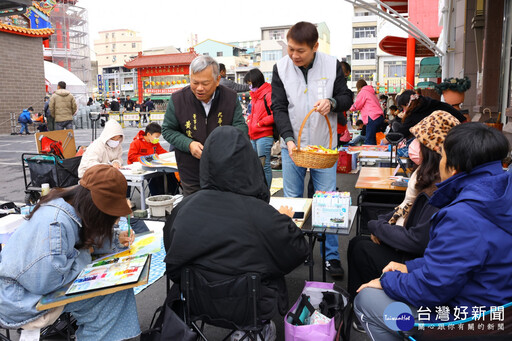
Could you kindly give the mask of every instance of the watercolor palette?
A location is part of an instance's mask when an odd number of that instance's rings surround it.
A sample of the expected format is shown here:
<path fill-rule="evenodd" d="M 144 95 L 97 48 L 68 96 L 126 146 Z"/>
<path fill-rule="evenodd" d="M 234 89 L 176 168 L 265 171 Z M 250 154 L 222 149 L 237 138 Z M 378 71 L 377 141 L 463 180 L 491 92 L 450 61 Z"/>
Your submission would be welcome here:
<path fill-rule="evenodd" d="M 68 295 L 121 285 L 138 282 L 145 264 L 150 261 L 151 255 L 145 254 L 135 254 L 130 256 L 120 257 L 113 257 L 96 261 L 87 266 L 74 281 L 66 292 L 66 295 Z"/>

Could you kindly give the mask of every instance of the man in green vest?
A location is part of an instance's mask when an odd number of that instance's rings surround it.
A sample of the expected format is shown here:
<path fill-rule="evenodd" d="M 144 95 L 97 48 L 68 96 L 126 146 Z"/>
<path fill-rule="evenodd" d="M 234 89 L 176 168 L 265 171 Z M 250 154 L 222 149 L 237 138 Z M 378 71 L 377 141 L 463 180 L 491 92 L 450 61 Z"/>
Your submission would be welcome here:
<path fill-rule="evenodd" d="M 166 141 L 176 148 L 176 156 L 184 196 L 192 194 L 200 189 L 199 172 L 199 162 L 206 139 L 216 127 L 224 125 L 231 125 L 247 133 L 248 129 L 243 116 L 243 112 L 237 96 L 236 92 L 223 86 L 219 85 L 220 81 L 219 64 L 209 56 L 202 55 L 195 58 L 190 65 L 190 85 L 172 95 L 168 104 L 162 127 L 162 134 Z"/>

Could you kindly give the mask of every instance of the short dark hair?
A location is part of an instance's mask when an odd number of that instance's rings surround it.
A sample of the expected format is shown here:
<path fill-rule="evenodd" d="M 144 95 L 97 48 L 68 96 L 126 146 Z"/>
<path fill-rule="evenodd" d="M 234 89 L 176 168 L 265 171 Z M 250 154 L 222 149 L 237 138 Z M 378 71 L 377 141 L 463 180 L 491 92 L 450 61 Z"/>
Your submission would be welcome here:
<path fill-rule="evenodd" d="M 314 48 L 315 45 L 318 41 L 318 32 L 316 27 L 313 23 L 301 21 L 292 26 L 288 32 L 286 37 L 289 41 L 291 39 L 298 43 L 302 44 L 303 43 L 307 44 L 310 48 Z"/>
<path fill-rule="evenodd" d="M 363 125 L 364 125 L 364 122 L 360 119 L 359 118 L 356 122 L 356 126 Z"/>
<path fill-rule="evenodd" d="M 364 87 L 365 86 L 367 86 L 367 82 L 363 79 L 359 79 L 356 83 L 356 87 L 358 91 Z"/>
<path fill-rule="evenodd" d="M 379 99 L 383 99 L 387 100 L 388 98 L 389 97 L 383 94 L 382 93 L 379 97 Z"/>
<path fill-rule="evenodd" d="M 392 105 L 388 108 L 391 110 L 398 110 L 398 107 L 396 105 Z"/>
<path fill-rule="evenodd" d="M 27 111 L 28 110 L 29 111 L 34 111 L 33 107 L 32 106 L 28 107 Z"/>
<path fill-rule="evenodd" d="M 250 70 L 249 70 L 247 74 L 244 77 L 244 82 L 246 83 L 251 82 L 252 86 L 255 87 L 261 87 L 265 82 L 264 75 L 259 69 L 255 68 Z"/>
<path fill-rule="evenodd" d="M 59 81 L 58 84 L 58 86 L 62 89 L 66 89 L 66 83 L 63 81 Z"/>
<path fill-rule="evenodd" d="M 411 90 L 406 90 L 401 94 L 399 95 L 397 101 L 396 99 L 396 104 L 399 106 L 407 106 L 409 103 L 410 97 L 415 94 L 415 91 Z"/>
<path fill-rule="evenodd" d="M 219 73 L 223 71 L 227 71 L 226 70 L 225 64 L 221 63 L 219 63 Z"/>
<path fill-rule="evenodd" d="M 341 61 L 341 63 L 342 71 L 345 73 L 349 73 L 350 75 L 351 71 L 351 67 L 350 64 L 349 64 L 345 61 Z"/>
<path fill-rule="evenodd" d="M 469 122 L 454 127 L 448 133 L 443 146 L 444 151 L 446 154 L 446 168 L 453 168 L 458 172 L 471 172 L 473 168 L 486 163 L 496 161 L 502 161 L 508 156 L 509 150 L 509 143 L 506 137 L 500 131 L 478 122 Z"/>
<path fill-rule="evenodd" d="M 161 130 L 161 126 L 157 123 L 155 122 L 151 122 L 153 123 L 148 124 L 145 129 L 145 134 L 150 133 L 150 134 L 159 133 L 161 134 L 162 128 Z"/>

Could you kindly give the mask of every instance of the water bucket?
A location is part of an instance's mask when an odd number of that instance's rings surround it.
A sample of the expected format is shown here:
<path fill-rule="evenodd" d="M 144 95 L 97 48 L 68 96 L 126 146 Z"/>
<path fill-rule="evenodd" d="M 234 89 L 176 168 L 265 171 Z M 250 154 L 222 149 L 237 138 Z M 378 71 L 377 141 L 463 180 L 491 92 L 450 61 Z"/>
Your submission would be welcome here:
<path fill-rule="evenodd" d="M 169 214 L 172 210 L 175 199 L 172 195 L 158 195 L 156 196 L 151 196 L 146 199 L 146 203 L 149 207 L 151 216 L 158 217 L 164 217 L 167 211 Z"/>

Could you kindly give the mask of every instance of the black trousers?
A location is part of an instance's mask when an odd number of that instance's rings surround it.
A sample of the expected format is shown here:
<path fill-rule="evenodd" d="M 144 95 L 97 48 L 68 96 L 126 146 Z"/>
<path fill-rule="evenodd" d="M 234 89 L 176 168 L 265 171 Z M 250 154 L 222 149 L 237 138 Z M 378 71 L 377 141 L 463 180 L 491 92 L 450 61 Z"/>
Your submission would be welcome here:
<path fill-rule="evenodd" d="M 376 244 L 367 236 L 357 236 L 350 240 L 347 253 L 348 269 L 348 290 L 352 299 L 354 299 L 357 290 L 361 285 L 381 276 L 382 270 L 389 262 L 393 261 L 402 263 L 418 257 L 418 256 L 394 249 L 384 244 Z"/>

